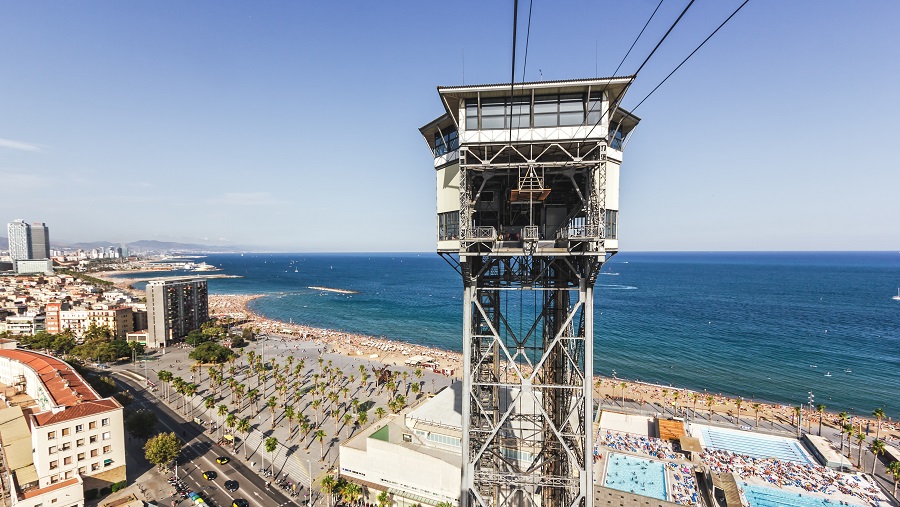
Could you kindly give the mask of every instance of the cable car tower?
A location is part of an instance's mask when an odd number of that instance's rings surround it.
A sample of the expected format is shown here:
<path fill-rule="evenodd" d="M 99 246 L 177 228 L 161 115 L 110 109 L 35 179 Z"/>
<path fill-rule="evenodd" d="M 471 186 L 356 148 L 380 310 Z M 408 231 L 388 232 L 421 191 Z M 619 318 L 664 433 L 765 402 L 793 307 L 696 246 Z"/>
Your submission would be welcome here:
<path fill-rule="evenodd" d="M 437 180 L 437 252 L 461 273 L 464 290 L 463 323 L 462 477 L 460 507 L 593 507 L 592 451 L 593 287 L 602 264 L 619 249 L 617 237 L 619 170 L 625 143 L 640 119 L 614 104 L 633 80 L 633 76 L 578 80 L 473 86 L 437 87 L 446 113 L 420 129 L 433 154 Z"/>

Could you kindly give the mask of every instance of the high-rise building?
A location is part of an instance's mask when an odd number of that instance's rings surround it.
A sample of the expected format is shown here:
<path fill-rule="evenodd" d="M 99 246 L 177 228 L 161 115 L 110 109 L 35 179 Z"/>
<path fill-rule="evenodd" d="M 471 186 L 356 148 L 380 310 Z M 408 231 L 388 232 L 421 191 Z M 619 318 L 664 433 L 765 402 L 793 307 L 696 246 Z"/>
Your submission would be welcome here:
<path fill-rule="evenodd" d="M 30 245 L 31 255 L 30 259 L 46 259 L 50 258 L 49 238 L 49 230 L 45 223 L 36 222 L 31 224 Z"/>
<path fill-rule="evenodd" d="M 27 260 L 33 258 L 31 248 L 32 244 L 31 237 L 31 230 L 29 224 L 23 220 L 19 219 L 8 224 L 8 233 L 9 251 L 10 257 L 14 265 L 16 260 Z"/>
<path fill-rule="evenodd" d="M 182 278 L 178 279 L 152 280 L 148 283 L 146 289 L 148 330 L 147 347 L 152 348 L 163 347 L 183 338 L 208 320 L 208 295 L 207 280 L 200 278 Z"/>

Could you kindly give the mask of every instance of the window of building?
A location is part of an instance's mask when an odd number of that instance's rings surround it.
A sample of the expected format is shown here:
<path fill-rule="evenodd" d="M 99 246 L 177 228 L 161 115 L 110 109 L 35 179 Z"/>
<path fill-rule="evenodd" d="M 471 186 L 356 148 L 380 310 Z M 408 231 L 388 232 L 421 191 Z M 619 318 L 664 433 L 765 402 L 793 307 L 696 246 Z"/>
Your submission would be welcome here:
<path fill-rule="evenodd" d="M 438 240 L 454 240 L 459 239 L 459 211 L 452 211 L 454 212 L 438 213 Z"/>
<path fill-rule="evenodd" d="M 62 431 L 62 436 L 68 436 L 70 433 L 70 429 L 68 428 L 63 428 Z"/>
<path fill-rule="evenodd" d="M 89 429 L 95 429 L 97 424 L 96 421 L 93 421 L 89 422 Z"/>
<path fill-rule="evenodd" d="M 75 426 L 75 432 L 78 433 L 82 432 L 83 430 L 83 424 L 80 424 Z"/>
<path fill-rule="evenodd" d="M 614 149 L 622 150 L 622 146 L 624 137 L 620 124 L 616 122 L 610 122 L 609 139 L 609 146 Z"/>
<path fill-rule="evenodd" d="M 478 130 L 478 107 L 476 98 L 472 98 L 466 100 L 466 125 L 465 123 L 466 130 Z"/>
<path fill-rule="evenodd" d="M 611 210 L 607 209 L 605 213 L 605 238 L 612 239 L 617 239 L 617 218 L 618 210 Z"/>
<path fill-rule="evenodd" d="M 49 454 L 53 454 L 57 452 L 57 446 L 50 446 L 48 452 Z"/>
<path fill-rule="evenodd" d="M 102 435 L 102 439 L 105 440 L 109 440 L 111 437 L 111 433 L 109 432 L 104 432 Z"/>
<path fill-rule="evenodd" d="M 587 121 L 586 123 L 591 126 L 598 125 L 601 119 L 601 115 L 605 112 L 603 110 L 602 93 L 592 93 L 588 104 Z"/>
<path fill-rule="evenodd" d="M 90 456 L 93 457 L 97 457 L 99 452 L 97 449 L 94 449 L 90 451 Z"/>
<path fill-rule="evenodd" d="M 52 475 L 50 478 L 51 485 L 52 484 L 58 483 L 59 479 L 58 475 Z"/>
<path fill-rule="evenodd" d="M 106 454 L 111 453 L 111 446 L 108 445 L 103 447 L 103 453 Z"/>
<path fill-rule="evenodd" d="M 58 460 L 54 460 L 50 462 L 49 466 L 51 470 L 58 468 Z"/>
<path fill-rule="evenodd" d="M 429 433 L 427 436 L 427 440 L 441 444 L 457 447 L 461 447 L 461 439 L 456 437 L 434 433 Z"/>
<path fill-rule="evenodd" d="M 56 433 L 55 431 L 51 431 L 49 432 L 48 433 L 48 439 L 55 439 L 56 437 Z"/>
<path fill-rule="evenodd" d="M 458 149 L 459 145 L 458 131 L 452 127 L 447 127 L 449 128 L 434 134 L 434 156 L 437 157 Z"/>
<path fill-rule="evenodd" d="M 81 438 L 83 439 L 78 439 L 76 442 L 76 446 L 79 447 L 84 445 L 85 443 L 85 439 Z"/>
<path fill-rule="evenodd" d="M 71 444 L 67 442 L 67 443 L 62 444 L 60 450 L 65 451 L 69 450 L 71 448 Z"/>
<path fill-rule="evenodd" d="M 85 453 L 78 453 L 77 456 L 77 460 L 80 461 L 84 460 L 85 458 Z"/>
<path fill-rule="evenodd" d="M 78 473 L 81 474 L 85 474 L 87 470 L 86 467 L 79 467 L 78 469 Z"/>
<path fill-rule="evenodd" d="M 100 469 L 100 464 L 98 463 L 94 463 L 92 464 L 91 465 L 91 471 L 96 471 Z"/>
<path fill-rule="evenodd" d="M 64 460 L 64 465 L 68 465 L 72 464 L 72 457 L 65 457 Z"/>
<path fill-rule="evenodd" d="M 93 444 L 97 442 L 97 436 L 95 435 L 89 437 L 89 443 Z"/>
<path fill-rule="evenodd" d="M 481 129 L 485 130 L 511 128 L 528 128 L 531 126 L 530 115 L 530 97 L 514 97 L 511 102 L 509 97 L 483 99 L 481 105 Z"/>
<path fill-rule="evenodd" d="M 109 426 L 110 422 L 110 420 L 109 418 L 105 418 L 101 420 L 101 425 L 104 426 Z"/>

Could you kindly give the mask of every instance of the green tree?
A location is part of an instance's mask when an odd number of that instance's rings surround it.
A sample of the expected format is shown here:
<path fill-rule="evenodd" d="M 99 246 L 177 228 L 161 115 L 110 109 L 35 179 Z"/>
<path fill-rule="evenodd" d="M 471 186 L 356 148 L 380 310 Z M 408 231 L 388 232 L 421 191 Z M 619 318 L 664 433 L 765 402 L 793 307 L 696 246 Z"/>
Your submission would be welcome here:
<path fill-rule="evenodd" d="M 273 454 L 277 448 L 278 444 L 278 441 L 276 437 L 267 437 L 264 442 L 264 446 L 267 453 L 269 453 L 270 459 L 270 465 L 274 468 L 274 458 Z"/>
<path fill-rule="evenodd" d="M 325 453 L 324 448 L 324 440 L 327 435 L 325 431 L 319 428 L 314 434 L 314 438 L 318 440 L 320 444 L 321 448 L 320 461 L 324 461 L 324 457 Z"/>
<path fill-rule="evenodd" d="M 246 436 L 248 435 L 251 428 L 250 422 L 248 418 L 242 418 L 237 424 L 236 428 L 238 432 L 242 433 L 243 437 L 243 445 L 245 449 L 245 459 L 249 458 L 248 457 L 249 447 L 246 443 Z"/>
<path fill-rule="evenodd" d="M 182 443 L 173 431 L 169 433 L 161 433 L 149 439 L 144 446 L 145 456 L 148 461 L 161 469 L 177 458 L 181 451 Z"/>
<path fill-rule="evenodd" d="M 818 414 L 818 436 L 821 436 L 822 427 L 824 414 L 826 407 L 825 405 L 820 403 L 815 406 L 816 410 Z"/>
<path fill-rule="evenodd" d="M 894 485 L 893 492 L 893 496 L 897 499 L 897 493 L 898 483 L 900 483 L 900 461 L 894 461 L 887 465 L 887 472 L 892 476 Z"/>
<path fill-rule="evenodd" d="M 205 363 L 224 363 L 236 355 L 233 351 L 214 342 L 207 342 L 199 345 L 189 354 L 189 358 L 193 360 Z"/>
<path fill-rule="evenodd" d="M 142 409 L 129 413 L 125 418 L 124 424 L 127 431 L 137 437 L 142 438 L 148 438 L 155 434 L 155 428 L 157 421 L 157 416 L 153 411 Z"/>
<path fill-rule="evenodd" d="M 886 415 L 882 408 L 877 408 L 872 412 L 872 416 L 876 418 L 877 425 L 876 428 L 876 440 L 880 439 L 880 434 L 881 424 Z"/>
<path fill-rule="evenodd" d="M 274 430 L 275 424 L 274 425 L 275 417 L 275 408 L 277 405 L 277 400 L 275 396 L 272 396 L 268 399 L 267 404 L 270 409 L 271 415 L 271 429 Z"/>
<path fill-rule="evenodd" d="M 320 487 L 321 491 L 327 494 L 329 499 L 329 505 L 333 505 L 333 499 L 334 493 L 338 483 L 337 479 L 331 475 L 325 475 L 320 481 Z"/>
<path fill-rule="evenodd" d="M 873 458 L 872 475 L 875 476 L 875 470 L 879 455 L 884 454 L 885 450 L 885 444 L 883 440 L 877 439 L 870 444 L 869 450 L 873 453 Z"/>
<path fill-rule="evenodd" d="M 174 376 L 171 372 L 165 370 L 161 370 L 156 374 L 159 380 L 164 383 L 166 403 L 169 401 L 169 397 L 168 393 L 169 383 L 173 380 Z"/>
<path fill-rule="evenodd" d="M 292 437 L 293 429 L 293 421 L 297 414 L 294 409 L 292 405 L 286 405 L 284 408 L 284 413 L 285 417 L 288 421 L 289 425 L 289 430 L 288 441 L 290 442 Z"/>
<path fill-rule="evenodd" d="M 864 448 L 863 444 L 866 439 L 865 433 L 860 430 L 856 433 L 855 437 L 857 441 L 859 446 L 859 450 L 858 465 L 862 470 L 863 467 L 862 456 L 863 448 Z"/>
<path fill-rule="evenodd" d="M 383 418 L 386 414 L 386 410 L 382 407 L 378 407 L 375 409 L 375 413 L 378 419 L 379 420 Z"/>
<path fill-rule="evenodd" d="M 376 499 L 378 503 L 378 507 L 387 507 L 390 505 L 389 494 L 385 491 L 383 491 L 377 495 Z"/>

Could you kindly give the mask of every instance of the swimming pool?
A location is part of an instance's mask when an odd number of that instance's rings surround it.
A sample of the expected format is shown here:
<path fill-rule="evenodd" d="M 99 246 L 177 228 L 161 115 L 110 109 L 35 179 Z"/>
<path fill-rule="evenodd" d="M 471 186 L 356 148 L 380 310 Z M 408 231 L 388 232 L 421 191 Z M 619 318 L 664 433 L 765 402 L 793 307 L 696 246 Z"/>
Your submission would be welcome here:
<path fill-rule="evenodd" d="M 756 458 L 771 458 L 803 464 L 814 464 L 804 451 L 799 441 L 787 438 L 767 435 L 756 434 L 748 432 L 699 425 L 695 425 L 695 430 L 699 427 L 699 436 L 703 447 L 719 450 L 726 450 L 737 454 L 750 456 Z M 696 432 L 692 431 L 696 436 Z"/>
<path fill-rule="evenodd" d="M 667 500 L 665 480 L 665 467 L 663 463 L 616 453 L 609 453 L 606 467 L 605 486 L 617 490 L 629 492 L 662 500 Z"/>
<path fill-rule="evenodd" d="M 745 498 L 746 498 L 750 507 L 835 507 L 836 501 L 827 502 L 825 498 L 810 496 L 778 489 L 755 485 L 743 485 L 743 492 Z"/>

